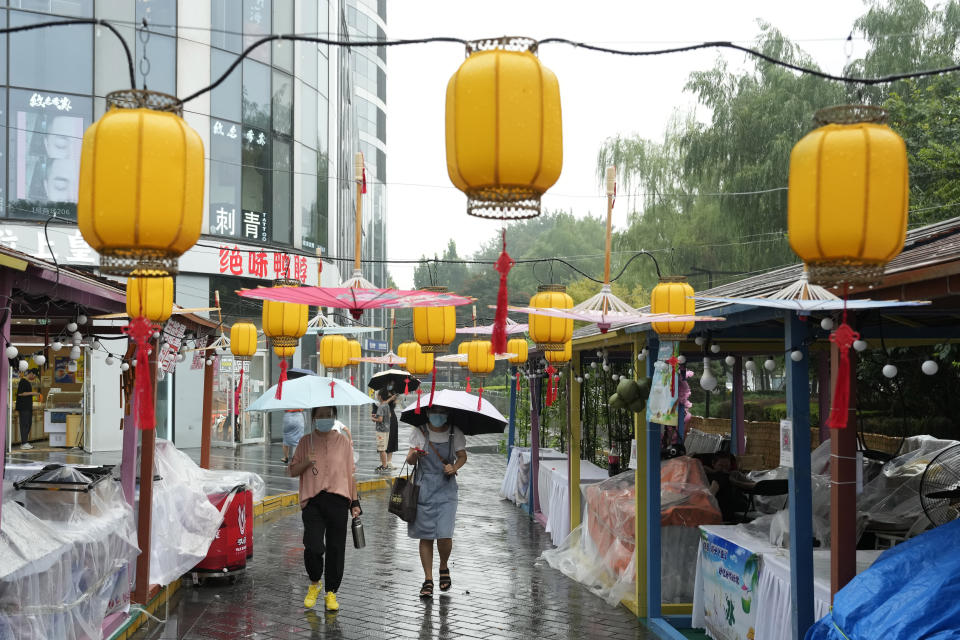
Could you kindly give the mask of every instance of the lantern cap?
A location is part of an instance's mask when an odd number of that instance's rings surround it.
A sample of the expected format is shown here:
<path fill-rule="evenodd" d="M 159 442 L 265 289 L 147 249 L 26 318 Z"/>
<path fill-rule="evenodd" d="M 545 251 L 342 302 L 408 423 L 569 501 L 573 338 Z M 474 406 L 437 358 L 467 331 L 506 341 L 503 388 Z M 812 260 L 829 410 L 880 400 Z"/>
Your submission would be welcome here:
<path fill-rule="evenodd" d="M 546 292 L 553 292 L 566 293 L 566 286 L 562 284 L 542 284 L 537 287 L 537 293 Z"/>
<path fill-rule="evenodd" d="M 475 40 L 467 42 L 466 47 L 466 55 L 468 56 L 474 53 L 498 50 L 516 52 L 529 52 L 535 54 L 537 53 L 538 41 L 532 38 L 521 36 L 504 36 L 496 38 L 488 38 Z"/>
<path fill-rule="evenodd" d="M 138 89 L 127 89 L 108 93 L 106 97 L 107 108 L 130 109 L 145 109 L 172 113 L 182 117 L 183 105 L 182 101 L 174 96 L 164 93 Z"/>
<path fill-rule="evenodd" d="M 659 280 L 660 283 L 686 283 L 688 279 L 684 276 L 661 276 Z"/>
<path fill-rule="evenodd" d="M 445 293 L 448 291 L 448 287 L 444 286 L 426 286 L 421 288 L 421 290 L 426 291 L 438 293 Z"/>
<path fill-rule="evenodd" d="M 488 219 L 503 220 L 519 220 L 532 218 L 540 216 L 540 199 L 542 192 L 527 185 L 491 185 L 468 189 L 464 192 L 468 195 L 467 214 L 471 216 Z"/>
<path fill-rule="evenodd" d="M 864 123 L 881 124 L 887 124 L 889 113 L 883 108 L 870 105 L 837 105 L 818 110 L 814 116 L 815 123 L 819 126 L 831 124 L 840 124 L 847 125 Z"/>
<path fill-rule="evenodd" d="M 272 281 L 272 286 L 277 287 L 298 287 L 302 286 L 301 281 L 293 278 L 279 278 Z"/>

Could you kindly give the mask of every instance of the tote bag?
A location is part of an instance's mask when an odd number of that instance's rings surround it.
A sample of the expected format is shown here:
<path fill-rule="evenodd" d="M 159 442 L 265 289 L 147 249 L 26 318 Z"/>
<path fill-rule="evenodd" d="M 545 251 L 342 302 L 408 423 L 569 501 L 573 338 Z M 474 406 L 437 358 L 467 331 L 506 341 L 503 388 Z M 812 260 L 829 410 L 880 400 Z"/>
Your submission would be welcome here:
<path fill-rule="evenodd" d="M 405 463 L 400 475 L 394 479 L 388 506 L 388 511 L 406 522 L 411 523 L 416 520 L 419 488 L 415 481 L 417 465 L 413 465 L 413 470 L 408 477 L 402 477 L 404 472 L 407 468 L 407 464 Z"/>

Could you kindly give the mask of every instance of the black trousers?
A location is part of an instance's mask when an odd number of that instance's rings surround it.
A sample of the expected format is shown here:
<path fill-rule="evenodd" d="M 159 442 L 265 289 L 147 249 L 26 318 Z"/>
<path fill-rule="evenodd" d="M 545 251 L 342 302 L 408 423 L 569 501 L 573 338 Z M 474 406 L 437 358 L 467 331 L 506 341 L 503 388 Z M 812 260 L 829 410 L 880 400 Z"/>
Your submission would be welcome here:
<path fill-rule="evenodd" d="M 32 427 L 32 408 L 28 409 L 18 409 L 21 439 L 21 443 L 28 443 L 29 433 Z"/>
<path fill-rule="evenodd" d="M 304 526 L 304 564 L 310 580 L 315 583 L 325 577 L 324 590 L 336 592 L 341 584 L 344 568 L 344 560 L 349 506 L 351 502 L 344 496 L 322 492 L 309 500 L 301 513 Z M 325 558 L 326 554 L 326 571 L 324 576 Z"/>

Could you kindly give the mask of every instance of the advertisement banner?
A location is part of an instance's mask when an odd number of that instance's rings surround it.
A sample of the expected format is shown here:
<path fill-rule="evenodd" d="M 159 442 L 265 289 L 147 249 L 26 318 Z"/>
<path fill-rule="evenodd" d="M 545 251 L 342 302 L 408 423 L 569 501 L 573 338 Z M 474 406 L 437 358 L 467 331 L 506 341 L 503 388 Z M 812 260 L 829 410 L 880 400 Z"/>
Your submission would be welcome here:
<path fill-rule="evenodd" d="M 647 406 L 647 420 L 660 425 L 673 426 L 678 426 L 678 378 L 677 374 L 679 365 L 677 358 L 679 354 L 679 342 L 665 341 L 660 343 L 651 383 L 651 388 Z"/>
<path fill-rule="evenodd" d="M 754 640 L 756 615 L 755 601 L 761 566 L 761 556 L 723 538 L 701 530 L 700 565 L 703 588 L 705 624 L 711 636 L 717 640 Z"/>

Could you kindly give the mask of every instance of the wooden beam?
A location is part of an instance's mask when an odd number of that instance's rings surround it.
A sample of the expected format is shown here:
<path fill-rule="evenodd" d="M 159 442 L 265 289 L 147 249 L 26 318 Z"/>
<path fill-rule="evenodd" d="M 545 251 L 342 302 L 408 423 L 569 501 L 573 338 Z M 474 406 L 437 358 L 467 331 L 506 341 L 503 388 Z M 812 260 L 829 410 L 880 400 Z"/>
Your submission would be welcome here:
<path fill-rule="evenodd" d="M 201 438 L 201 459 L 200 466 L 205 469 L 210 469 L 210 462 L 212 431 L 212 404 L 213 388 L 214 366 L 208 365 L 204 362 L 204 375 L 202 409 Z"/>
<path fill-rule="evenodd" d="M 145 606 L 149 600 L 152 521 L 152 503 L 156 433 L 155 429 L 140 430 L 141 440 L 140 491 L 138 513 L 138 542 L 141 552 L 137 558 L 136 581 L 132 600 Z M 154 350 L 147 363 L 140 362 L 137 375 L 150 375 L 150 385 L 156 399 L 156 373 L 158 349 L 154 345 Z"/>
<path fill-rule="evenodd" d="M 856 406 L 856 351 L 851 350 L 850 356 L 849 405 L 849 416 L 846 428 L 830 430 L 831 450 L 830 464 L 831 476 L 831 503 L 830 508 L 831 530 L 831 602 L 837 592 L 856 576 L 857 516 L 856 500 L 857 448 L 855 416 Z M 834 356 L 839 355 L 834 345 Z"/>

